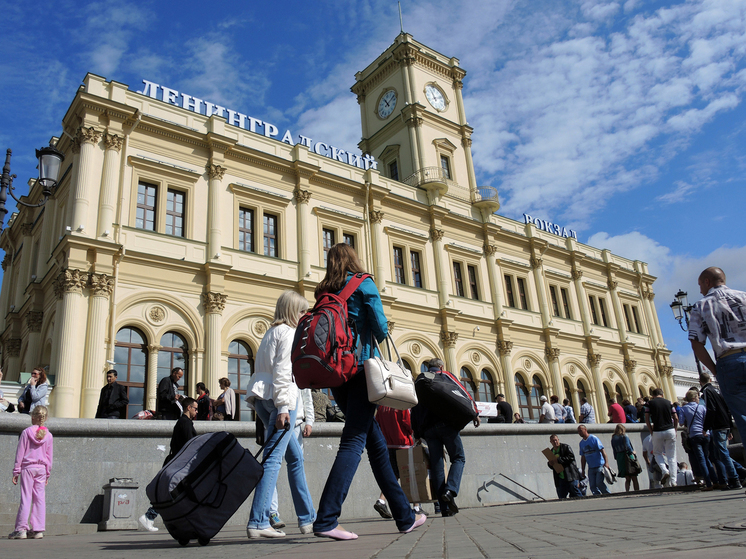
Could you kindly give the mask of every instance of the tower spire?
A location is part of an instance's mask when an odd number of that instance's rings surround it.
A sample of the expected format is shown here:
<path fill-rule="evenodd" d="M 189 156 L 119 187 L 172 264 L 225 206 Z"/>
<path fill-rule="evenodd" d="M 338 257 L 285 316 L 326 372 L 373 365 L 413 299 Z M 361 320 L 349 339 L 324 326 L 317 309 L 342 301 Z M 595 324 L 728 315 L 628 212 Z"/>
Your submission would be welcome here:
<path fill-rule="evenodd" d="M 400 24 L 400 29 L 401 33 L 404 33 L 403 28 L 403 22 L 401 6 L 401 2 L 399 0 L 398 5 L 399 14 Z"/>

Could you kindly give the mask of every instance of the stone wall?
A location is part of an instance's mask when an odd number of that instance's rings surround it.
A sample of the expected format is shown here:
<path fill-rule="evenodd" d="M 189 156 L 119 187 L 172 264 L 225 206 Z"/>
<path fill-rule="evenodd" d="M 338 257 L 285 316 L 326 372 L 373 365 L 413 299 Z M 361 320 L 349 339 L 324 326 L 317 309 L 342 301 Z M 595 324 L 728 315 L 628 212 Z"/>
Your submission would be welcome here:
<path fill-rule="evenodd" d="M 67 514 L 70 522 L 98 522 L 101 518 L 103 499 L 102 487 L 112 477 L 132 477 L 138 482 L 137 507 L 142 513 L 149 507 L 144 488 L 159 470 L 167 453 L 173 423 L 160 421 L 65 419 L 50 418 L 48 426 L 54 437 L 55 462 L 47 491 L 47 513 Z M 484 424 L 477 429 L 469 426 L 462 434 L 467 460 L 458 501 L 461 507 L 474 507 L 503 502 L 556 498 L 552 475 L 540 450 L 549 447 L 549 435 L 555 432 L 577 452 L 579 439 L 575 425 L 510 425 Z M 315 425 L 312 436 L 305 440 L 306 474 L 314 502 L 318 502 L 337 450 L 342 424 L 322 424 Z M 29 416 L 0 413 L 0 503 L 18 503 L 19 488 L 12 485 L 11 476 L 18 434 L 30 424 Z M 375 516 L 372 506 L 379 493 L 367 461 L 364 456 L 343 509 L 343 517 L 354 518 Z M 245 448 L 256 453 L 253 423 L 194 422 L 199 434 L 229 428 Z M 288 522 L 293 522 L 294 514 L 284 468 L 278 482 L 281 515 Z M 613 463 L 610 441 L 614 425 L 591 425 L 590 432 L 600 437 Z M 628 432 L 638 455 L 642 460 L 643 425 L 629 425 Z M 250 497 L 228 523 L 239 525 L 247 522 L 251 501 Z M 641 489 L 648 489 L 647 477 L 644 472 L 640 477 Z M 612 492 L 623 491 L 623 485 L 618 482 L 611 487 Z M 678 444 L 679 461 L 688 460 Z"/>

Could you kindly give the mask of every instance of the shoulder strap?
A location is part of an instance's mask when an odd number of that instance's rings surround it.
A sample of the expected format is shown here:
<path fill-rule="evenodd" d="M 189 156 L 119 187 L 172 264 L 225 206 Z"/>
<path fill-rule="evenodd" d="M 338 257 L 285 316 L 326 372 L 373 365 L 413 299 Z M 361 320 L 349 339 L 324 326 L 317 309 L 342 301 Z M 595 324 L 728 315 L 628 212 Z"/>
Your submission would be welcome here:
<path fill-rule="evenodd" d="M 343 289 L 339 294 L 339 297 L 346 301 L 354 292 L 361 284 L 366 278 L 372 277 L 370 274 L 358 273 L 351 278 Z"/>

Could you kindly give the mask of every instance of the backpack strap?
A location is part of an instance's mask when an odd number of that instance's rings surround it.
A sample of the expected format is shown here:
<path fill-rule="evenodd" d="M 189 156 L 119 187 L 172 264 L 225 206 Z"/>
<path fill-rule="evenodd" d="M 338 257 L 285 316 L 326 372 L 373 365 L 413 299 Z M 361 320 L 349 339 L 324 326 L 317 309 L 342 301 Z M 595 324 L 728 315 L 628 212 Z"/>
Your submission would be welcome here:
<path fill-rule="evenodd" d="M 349 299 L 354 292 L 361 284 L 366 278 L 373 277 L 369 274 L 359 273 L 353 276 L 339 294 L 339 297 L 346 301 Z"/>

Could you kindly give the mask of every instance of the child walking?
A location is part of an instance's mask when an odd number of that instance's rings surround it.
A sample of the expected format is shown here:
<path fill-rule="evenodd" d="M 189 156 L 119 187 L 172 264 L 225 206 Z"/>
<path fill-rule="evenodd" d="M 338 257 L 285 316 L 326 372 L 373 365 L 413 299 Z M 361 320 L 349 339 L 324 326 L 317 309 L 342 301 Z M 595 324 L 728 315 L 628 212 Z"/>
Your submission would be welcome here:
<path fill-rule="evenodd" d="M 26 539 L 27 535 L 36 539 L 42 538 L 45 530 L 45 488 L 50 475 L 53 459 L 53 437 L 44 425 L 48 416 L 48 409 L 42 405 L 36 405 L 31 414 L 32 426 L 28 427 L 21 433 L 18 445 L 12 481 L 15 486 L 20 478 L 21 486 L 21 499 L 15 525 L 15 531 L 8 535 L 9 539 Z M 30 523 L 33 529 L 29 531 L 29 513 L 31 513 Z"/>

